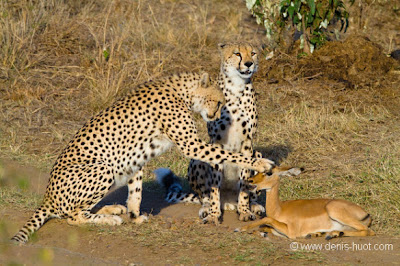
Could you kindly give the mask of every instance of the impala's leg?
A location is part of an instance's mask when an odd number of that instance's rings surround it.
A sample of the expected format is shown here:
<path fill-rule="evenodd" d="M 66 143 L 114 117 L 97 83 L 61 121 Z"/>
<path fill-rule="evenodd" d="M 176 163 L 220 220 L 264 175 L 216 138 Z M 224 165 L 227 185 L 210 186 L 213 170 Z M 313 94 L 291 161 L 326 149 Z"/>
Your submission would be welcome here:
<path fill-rule="evenodd" d="M 324 239 L 329 240 L 333 238 L 345 236 L 374 236 L 375 234 L 375 232 L 369 229 L 365 230 L 355 231 L 348 230 L 340 231 L 336 231 L 328 232 L 326 238 Z"/>
<path fill-rule="evenodd" d="M 266 217 L 260 220 L 244 226 L 235 230 L 236 231 L 246 231 L 255 227 L 262 225 L 267 225 L 273 228 L 274 230 L 283 235 L 288 236 L 288 229 L 287 224 L 280 222 L 274 219 L 269 217 Z"/>
<path fill-rule="evenodd" d="M 313 233 L 307 234 L 305 238 L 308 239 L 314 237 L 320 237 L 325 233 L 319 232 L 315 232 L 317 233 Z"/>
<path fill-rule="evenodd" d="M 328 240 L 335 237 L 344 236 L 361 236 L 376 235 L 373 231 L 369 229 L 367 224 L 363 223 L 363 220 L 370 219 L 368 214 L 358 206 L 352 203 L 344 201 L 338 201 L 334 200 L 327 204 L 326 209 L 330 218 L 344 225 L 345 226 L 353 228 L 355 230 L 334 231 L 327 233 L 326 239 Z"/>
<path fill-rule="evenodd" d="M 358 231 L 343 231 L 343 236 L 374 236 L 376 235 L 375 232 L 370 229 L 366 230 Z"/>
<path fill-rule="evenodd" d="M 258 231 L 266 233 L 273 233 L 274 229 L 268 226 L 263 226 L 265 227 L 259 227 Z"/>
<path fill-rule="evenodd" d="M 239 228 L 235 229 L 236 232 L 243 232 L 259 226 L 264 225 L 266 224 L 268 220 L 267 221 L 268 217 L 266 217 L 264 218 L 259 220 L 246 225 Z"/>

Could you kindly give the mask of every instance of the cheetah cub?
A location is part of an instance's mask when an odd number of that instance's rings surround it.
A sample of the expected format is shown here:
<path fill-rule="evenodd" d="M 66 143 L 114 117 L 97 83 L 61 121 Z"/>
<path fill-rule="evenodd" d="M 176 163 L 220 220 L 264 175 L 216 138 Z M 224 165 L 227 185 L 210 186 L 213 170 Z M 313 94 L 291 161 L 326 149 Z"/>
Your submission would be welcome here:
<path fill-rule="evenodd" d="M 95 116 L 80 129 L 62 152 L 54 164 L 43 202 L 30 219 L 12 239 L 22 244 L 50 218 L 66 218 L 69 224 L 82 224 L 89 223 L 119 225 L 123 220 L 116 214 L 128 213 L 133 221 L 139 223 L 148 218 L 140 215 L 142 185 L 142 167 L 150 160 L 166 151 L 174 144 L 187 157 L 217 165 L 227 161 L 261 172 L 269 170 L 274 162 L 264 159 L 256 159 L 237 153 L 226 151 L 215 145 L 205 143 L 199 139 L 191 111 L 200 113 L 205 121 L 211 121 L 219 118 L 221 109 L 225 102 L 223 94 L 216 85 L 211 83 L 208 74 L 183 73 L 174 75 L 155 81 L 151 81 L 139 86 L 129 94 Z M 106 207 L 95 214 L 90 211 L 100 201 L 114 184 L 118 186 L 128 184 L 127 208 L 119 205 Z"/>

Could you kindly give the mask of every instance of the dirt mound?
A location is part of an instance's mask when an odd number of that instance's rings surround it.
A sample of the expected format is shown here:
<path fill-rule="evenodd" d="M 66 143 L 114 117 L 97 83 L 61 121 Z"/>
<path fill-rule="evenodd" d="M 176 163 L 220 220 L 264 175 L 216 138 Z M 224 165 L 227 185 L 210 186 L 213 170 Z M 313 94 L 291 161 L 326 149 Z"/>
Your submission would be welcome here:
<path fill-rule="evenodd" d="M 398 64 L 394 59 L 386 56 L 383 52 L 381 47 L 366 37 L 357 35 L 351 36 L 342 42 L 329 42 L 320 49 L 315 51 L 313 55 L 299 58 L 299 59 L 289 55 L 279 55 L 272 63 L 268 72 L 267 77 L 273 80 L 287 79 L 294 80 L 298 78 L 306 78 L 323 77 L 329 79 L 344 82 L 347 88 L 356 88 L 374 85 L 384 77 L 394 67 Z"/>

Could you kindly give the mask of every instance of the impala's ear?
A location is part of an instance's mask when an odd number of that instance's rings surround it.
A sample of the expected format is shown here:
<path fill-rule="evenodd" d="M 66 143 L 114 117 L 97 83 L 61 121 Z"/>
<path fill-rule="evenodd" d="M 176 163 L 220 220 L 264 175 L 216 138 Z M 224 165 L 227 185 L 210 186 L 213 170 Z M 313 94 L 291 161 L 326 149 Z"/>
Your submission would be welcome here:
<path fill-rule="evenodd" d="M 304 171 L 304 168 L 291 167 L 283 166 L 276 166 L 271 170 L 273 174 L 274 175 L 281 176 L 285 176 L 287 177 L 292 176 L 296 176 L 300 174 L 300 173 Z"/>
<path fill-rule="evenodd" d="M 201 87 L 205 87 L 203 88 L 209 87 L 210 83 L 210 78 L 208 73 L 206 72 L 202 74 L 201 73 L 200 82 Z"/>

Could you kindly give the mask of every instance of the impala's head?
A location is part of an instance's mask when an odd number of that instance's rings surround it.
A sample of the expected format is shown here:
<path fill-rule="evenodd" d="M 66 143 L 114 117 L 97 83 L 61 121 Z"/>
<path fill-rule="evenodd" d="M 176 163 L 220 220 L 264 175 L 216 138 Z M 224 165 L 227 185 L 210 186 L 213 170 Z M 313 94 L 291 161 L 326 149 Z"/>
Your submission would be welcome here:
<path fill-rule="evenodd" d="M 264 173 L 258 173 L 258 174 L 248 179 L 248 182 L 251 184 L 256 186 L 257 187 L 257 191 L 262 190 L 266 190 L 268 191 L 279 182 L 279 175 L 275 174 L 274 174 L 270 176 Z"/>
<path fill-rule="evenodd" d="M 296 176 L 300 174 L 302 170 L 300 168 L 280 167 L 276 166 L 271 170 L 272 174 L 273 175 L 269 175 L 265 173 L 259 173 L 256 175 L 248 179 L 248 182 L 253 185 L 257 186 L 257 191 L 260 190 L 266 190 L 268 191 L 272 189 L 275 185 L 279 184 L 279 180 L 280 176 Z"/>

